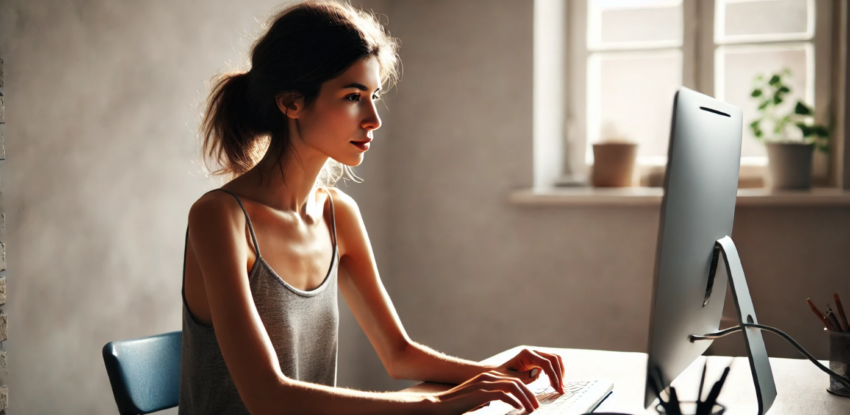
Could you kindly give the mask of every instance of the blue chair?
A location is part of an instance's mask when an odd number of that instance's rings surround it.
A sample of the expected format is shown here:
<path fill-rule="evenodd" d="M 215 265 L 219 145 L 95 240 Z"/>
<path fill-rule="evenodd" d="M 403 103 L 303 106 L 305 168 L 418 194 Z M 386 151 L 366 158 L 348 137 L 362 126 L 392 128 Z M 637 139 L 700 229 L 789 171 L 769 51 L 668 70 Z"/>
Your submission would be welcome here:
<path fill-rule="evenodd" d="M 121 415 L 146 414 L 178 406 L 182 340 L 182 331 L 177 331 L 144 338 L 110 342 L 103 347 L 102 353 L 116 403 Z"/>

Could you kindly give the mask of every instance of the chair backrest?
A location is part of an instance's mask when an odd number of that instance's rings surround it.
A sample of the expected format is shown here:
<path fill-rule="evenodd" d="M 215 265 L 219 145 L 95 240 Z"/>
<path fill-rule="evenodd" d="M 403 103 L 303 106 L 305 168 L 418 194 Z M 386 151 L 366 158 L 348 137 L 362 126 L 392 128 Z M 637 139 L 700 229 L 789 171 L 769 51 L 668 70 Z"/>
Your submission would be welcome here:
<path fill-rule="evenodd" d="M 182 331 L 177 331 L 144 338 L 110 342 L 105 345 L 102 351 L 106 369 L 120 414 L 145 414 L 177 406 L 179 394 L 182 336 Z"/>

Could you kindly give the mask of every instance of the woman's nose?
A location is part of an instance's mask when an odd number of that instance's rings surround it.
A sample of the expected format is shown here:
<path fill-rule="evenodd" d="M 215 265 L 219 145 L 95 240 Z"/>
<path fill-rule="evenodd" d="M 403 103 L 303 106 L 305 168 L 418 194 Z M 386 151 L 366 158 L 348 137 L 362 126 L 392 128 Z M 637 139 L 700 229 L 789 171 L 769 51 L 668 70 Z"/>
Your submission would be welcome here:
<path fill-rule="evenodd" d="M 363 121 L 363 125 L 362 125 L 364 129 L 375 130 L 379 129 L 382 123 L 376 107 L 374 103 L 371 106 L 371 110 L 367 117 Z"/>

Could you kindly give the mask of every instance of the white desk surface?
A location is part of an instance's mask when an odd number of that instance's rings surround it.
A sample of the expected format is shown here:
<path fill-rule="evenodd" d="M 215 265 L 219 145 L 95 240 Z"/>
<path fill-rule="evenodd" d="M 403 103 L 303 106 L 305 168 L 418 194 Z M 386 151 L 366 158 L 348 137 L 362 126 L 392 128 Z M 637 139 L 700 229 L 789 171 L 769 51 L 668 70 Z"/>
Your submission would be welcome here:
<path fill-rule="evenodd" d="M 610 379 L 614 384 L 613 392 L 595 412 L 621 412 L 633 414 L 656 414 L 655 410 L 642 408 L 647 357 L 646 353 L 616 352 L 608 351 L 518 346 L 487 359 L 485 363 L 501 363 L 516 354 L 521 348 L 528 347 L 559 354 L 564 358 L 567 371 L 567 380 Z M 798 359 L 770 358 L 771 365 L 777 389 L 777 398 L 767 415 L 850 414 L 850 398 L 839 397 L 826 392 L 829 378 L 808 360 Z M 732 363 L 731 369 L 717 402 L 727 406 L 726 415 L 756 414 L 758 408 L 748 361 L 745 357 L 708 356 L 699 358 L 673 382 L 681 400 L 695 400 L 704 361 L 708 360 L 708 366 L 704 396 L 728 364 Z M 405 390 L 411 391 L 432 392 L 450 389 L 448 385 L 429 383 L 421 383 Z"/>

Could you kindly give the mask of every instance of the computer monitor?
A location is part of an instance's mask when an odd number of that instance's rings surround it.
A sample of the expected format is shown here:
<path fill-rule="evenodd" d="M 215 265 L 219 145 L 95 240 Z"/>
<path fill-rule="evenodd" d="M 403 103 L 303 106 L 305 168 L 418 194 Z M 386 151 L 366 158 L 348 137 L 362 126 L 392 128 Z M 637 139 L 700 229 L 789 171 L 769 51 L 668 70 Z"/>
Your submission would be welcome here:
<path fill-rule="evenodd" d="M 692 342 L 688 336 L 718 331 L 727 289 L 727 278 L 734 273 L 733 290 L 737 285 L 736 302 L 742 319 L 756 321 L 741 268 L 731 240 L 740 166 L 742 130 L 742 112 L 739 108 L 683 87 L 675 94 L 656 255 L 649 336 L 645 408 L 655 400 L 656 394 L 650 382 L 664 389 L 711 345 L 711 341 Z M 765 413 L 776 395 L 761 333 L 745 333 L 760 405 Z M 717 243 L 725 238 L 725 244 Z"/>

